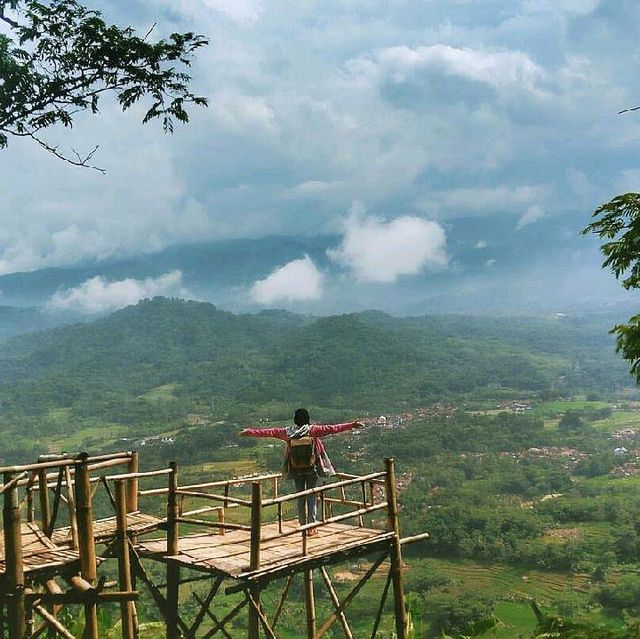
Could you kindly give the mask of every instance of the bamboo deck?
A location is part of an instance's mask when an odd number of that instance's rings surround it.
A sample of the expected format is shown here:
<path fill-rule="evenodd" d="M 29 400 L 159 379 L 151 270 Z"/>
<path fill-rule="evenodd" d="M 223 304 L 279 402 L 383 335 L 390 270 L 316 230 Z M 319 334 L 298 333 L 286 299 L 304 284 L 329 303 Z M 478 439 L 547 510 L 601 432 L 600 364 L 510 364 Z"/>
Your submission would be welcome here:
<path fill-rule="evenodd" d="M 25 573 L 31 573 L 56 569 L 79 561 L 79 552 L 58 546 L 45 536 L 43 532 L 33 523 L 23 523 L 21 527 L 23 564 Z M 4 538 L 0 537 L 0 574 L 6 573 Z"/>
<path fill-rule="evenodd" d="M 127 513 L 127 531 L 133 536 L 155 531 L 164 523 L 164 520 L 149 514 L 138 512 Z M 93 524 L 94 539 L 97 543 L 101 543 L 111 540 L 116 534 L 116 516 L 95 520 Z M 70 547 L 72 543 L 71 528 L 68 526 L 55 529 L 51 538 L 54 544 L 63 547 Z"/>
<path fill-rule="evenodd" d="M 233 578 L 257 578 L 266 574 L 277 575 L 295 568 L 300 569 L 306 564 L 314 562 L 330 563 L 332 558 L 343 556 L 351 551 L 361 554 L 382 544 L 388 544 L 394 533 L 390 532 L 336 523 L 318 528 L 318 534 L 307 538 L 307 554 L 302 553 L 302 534 L 267 540 L 278 533 L 278 523 L 271 523 L 262 525 L 261 534 L 263 540 L 260 552 L 261 559 L 260 568 L 254 571 L 250 571 L 250 531 L 234 530 L 223 535 L 207 533 L 180 537 L 178 555 L 166 555 L 166 539 L 144 541 L 137 544 L 137 550 L 141 556 L 162 561 L 174 561 L 183 567 Z M 285 533 L 294 530 L 299 526 L 296 520 L 283 521 L 282 529 Z"/>

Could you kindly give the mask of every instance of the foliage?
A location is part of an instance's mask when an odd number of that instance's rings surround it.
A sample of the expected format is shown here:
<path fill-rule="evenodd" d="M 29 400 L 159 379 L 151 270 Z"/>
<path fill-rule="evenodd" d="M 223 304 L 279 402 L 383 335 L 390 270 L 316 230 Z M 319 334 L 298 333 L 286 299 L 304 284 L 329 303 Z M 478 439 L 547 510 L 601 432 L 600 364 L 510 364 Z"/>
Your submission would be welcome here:
<path fill-rule="evenodd" d="M 429 636 L 435 637 L 457 633 L 461 633 L 466 630 L 473 632 L 472 623 L 491 617 L 495 603 L 492 599 L 477 593 L 453 594 L 442 592 L 426 595 L 422 600 L 422 616 L 429 621 Z"/>
<path fill-rule="evenodd" d="M 626 289 L 640 288 L 640 194 L 631 192 L 617 196 L 610 201 L 598 207 L 592 215 L 593 220 L 581 233 L 585 234 L 592 233 L 605 241 L 601 246 L 601 251 L 605 258 L 602 266 L 611 270 L 617 279 L 622 278 L 622 286 Z M 631 371 L 640 383 L 640 314 L 630 318 L 628 323 L 616 325 L 611 331 L 617 336 L 617 350 L 622 353 L 623 358 L 631 363 Z"/>
<path fill-rule="evenodd" d="M 114 94 L 122 110 L 127 110 L 143 99 L 149 102 L 142 121 L 161 119 L 165 132 L 173 131 L 175 121 L 188 122 L 188 104 L 206 105 L 206 99 L 190 92 L 188 86 L 190 77 L 176 67 L 190 65 L 194 52 L 208 42 L 203 36 L 192 33 L 172 33 L 167 40 L 149 41 L 150 32 L 141 38 L 132 28 L 106 24 L 99 11 L 88 9 L 76 0 L 18 1 L 0 0 L 0 19 L 10 26 L 10 36 L 0 36 L 0 148 L 7 147 L 9 136 L 29 137 L 52 153 L 77 165 L 87 166 L 95 150 L 83 157 L 77 154 L 73 157 L 65 156 L 39 136 L 47 128 L 57 124 L 70 128 L 79 112 L 88 111 L 94 114 L 99 111 L 100 99 L 106 93 Z"/>

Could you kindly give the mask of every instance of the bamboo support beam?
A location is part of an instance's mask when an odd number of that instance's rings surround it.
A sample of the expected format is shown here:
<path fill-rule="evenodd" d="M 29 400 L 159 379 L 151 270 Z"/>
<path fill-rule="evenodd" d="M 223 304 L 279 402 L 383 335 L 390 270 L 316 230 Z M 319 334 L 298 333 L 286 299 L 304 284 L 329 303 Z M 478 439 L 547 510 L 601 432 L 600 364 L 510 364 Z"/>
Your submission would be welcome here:
<path fill-rule="evenodd" d="M 166 619 L 166 639 L 178 639 L 178 616 L 180 573 L 180 565 L 175 561 L 168 561 L 166 569 L 166 580 L 167 584 L 166 593 L 167 610 Z M 170 557 L 179 553 L 179 533 L 177 491 L 177 463 L 173 460 L 169 465 L 170 472 L 168 483 L 167 514 L 167 553 Z"/>
<path fill-rule="evenodd" d="M 195 637 L 196 630 L 198 630 L 208 611 L 214 598 L 218 591 L 224 577 L 218 575 L 204 601 L 200 600 L 195 592 L 193 594 L 194 598 L 199 602 L 200 608 L 193 622 L 189 628 L 189 636 Z"/>
<path fill-rule="evenodd" d="M 280 598 L 278 605 L 274 614 L 273 623 L 274 630 L 276 626 L 282 611 L 293 579 L 293 575 L 289 575 L 286 583 Z"/>
<path fill-rule="evenodd" d="M 263 482 L 275 478 L 281 478 L 281 473 L 275 474 L 250 476 L 245 478 L 239 478 L 228 480 L 223 480 L 186 485 L 178 487 L 182 491 L 200 490 L 199 489 L 226 487 L 242 485 L 250 482 L 257 481 Z M 159 488 L 149 489 L 139 492 L 139 495 L 152 495 L 165 494 L 169 491 L 165 486 Z"/>
<path fill-rule="evenodd" d="M 118 583 L 120 591 L 132 591 L 132 582 L 127 529 L 127 514 L 129 505 L 127 501 L 129 486 L 125 486 L 124 480 L 115 482 L 116 518 L 116 532 L 118 544 Z M 122 639 L 134 639 L 135 635 L 134 612 L 134 601 L 124 601 L 120 603 L 122 635 Z"/>
<path fill-rule="evenodd" d="M 228 622 L 232 620 L 249 601 L 248 597 L 245 597 L 242 601 L 233 608 L 226 616 L 210 629 L 208 631 L 203 637 L 202 639 L 208 639 L 223 628 Z"/>
<path fill-rule="evenodd" d="M 397 639 L 407 639 L 408 622 L 405 604 L 404 589 L 402 573 L 402 562 L 398 513 L 397 495 L 394 462 L 393 458 L 386 458 L 385 462 L 386 474 L 386 484 L 385 489 L 388 506 L 387 512 L 389 528 L 395 533 L 391 543 L 390 560 L 394 594 L 394 605 Z"/>
<path fill-rule="evenodd" d="M 72 544 L 72 546 L 76 551 L 79 547 L 78 542 L 78 532 L 76 512 L 75 503 L 75 499 L 73 493 L 73 485 L 69 466 L 64 468 L 65 476 L 65 480 L 67 492 L 67 500 L 69 515 Z"/>
<path fill-rule="evenodd" d="M 39 496 L 40 514 L 40 524 L 41 530 L 45 531 L 48 529 L 50 516 L 48 491 L 47 484 L 48 480 L 46 470 L 44 469 L 38 471 Z"/>
<path fill-rule="evenodd" d="M 179 489 L 176 493 L 181 496 L 211 500 L 241 505 L 249 507 L 251 506 L 251 500 L 210 493 L 195 491 L 190 491 Z"/>
<path fill-rule="evenodd" d="M 4 493 L 5 491 L 18 486 L 18 482 L 28 476 L 30 474 L 26 471 L 25 471 L 13 477 L 10 481 L 3 484 L 0 488 L 0 494 Z"/>
<path fill-rule="evenodd" d="M 346 480 L 332 483 L 317 487 L 269 499 L 263 501 L 263 507 L 266 507 L 286 502 L 295 500 L 300 497 L 315 494 L 345 487 L 360 483 L 362 481 L 367 481 L 384 477 L 386 473 L 384 471 L 369 474 Z"/>
<path fill-rule="evenodd" d="M 373 564 L 361 579 L 335 610 L 327 619 L 313 637 L 312 639 L 321 639 L 333 624 L 339 617 L 340 613 L 344 613 L 344 612 L 364 585 L 369 580 L 385 559 L 385 556 L 383 556 Z"/>
<path fill-rule="evenodd" d="M 378 504 L 325 519 L 325 520 L 303 525 L 295 529 L 286 531 L 266 537 L 262 540 L 265 542 L 301 533 L 303 534 L 312 529 L 321 528 L 329 524 L 338 523 L 342 521 L 387 508 L 387 502 L 383 502 Z"/>
<path fill-rule="evenodd" d="M 387 578 L 380 601 L 371 635 L 371 639 L 375 639 L 376 637 L 380 622 L 381 622 L 382 616 L 388 593 L 392 580 L 393 575 L 390 569 Z"/>
<path fill-rule="evenodd" d="M 261 531 L 262 501 L 262 484 L 257 481 L 252 483 L 251 516 L 250 549 L 250 570 L 258 570 L 260 566 L 260 555 L 261 545 L 260 541 Z M 259 629 L 260 621 L 259 617 L 260 595 L 259 585 L 255 584 L 251 586 L 248 596 L 251 598 L 252 605 L 249 609 L 249 616 L 248 639 L 259 639 Z"/>
<path fill-rule="evenodd" d="M 213 622 L 217 627 L 220 623 L 220 622 L 216 615 L 212 613 L 210 609 L 206 609 L 205 613 Z M 223 626 L 219 626 L 219 631 L 224 635 L 226 639 L 234 639 L 231 636 Z M 198 603 L 201 607 L 205 602 L 195 592 L 192 593 L 194 598 Z"/>
<path fill-rule="evenodd" d="M 340 602 L 325 567 L 321 565 L 320 570 L 322 577 L 331 599 L 337 611 L 340 606 Z M 347 620 L 345 614 L 342 610 L 338 616 L 338 618 L 343 628 L 343 630 L 347 639 L 353 639 L 353 635 Z"/>
<path fill-rule="evenodd" d="M 128 469 L 129 474 L 134 475 L 127 481 L 126 492 L 126 502 L 127 512 L 129 513 L 138 511 L 138 500 L 139 478 L 139 452 L 133 451 L 129 460 Z"/>
<path fill-rule="evenodd" d="M 313 576 L 313 570 L 306 570 L 304 574 L 305 598 L 306 626 L 308 639 L 313 639 L 316 632 L 316 617 L 315 598 Z"/>
<path fill-rule="evenodd" d="M 14 484 L 4 492 L 3 501 L 3 528 L 5 551 L 6 572 L 5 577 L 6 583 L 5 587 L 8 596 L 5 600 L 8 610 L 9 639 L 22 639 L 26 631 L 25 614 L 26 610 L 25 606 L 24 577 L 22 550 L 21 521 L 18 499 L 18 487 Z M 11 483 L 17 475 L 11 472 L 6 472 L 3 477 L 5 485 Z"/>
<path fill-rule="evenodd" d="M 92 585 L 96 585 L 97 577 L 97 562 L 93 526 L 93 512 L 91 496 L 91 489 L 88 465 L 86 456 L 75 465 L 75 494 L 77 517 L 81 577 Z M 93 602 L 85 603 L 85 639 L 98 639 L 97 605 Z"/>
<path fill-rule="evenodd" d="M 273 630 L 269 624 L 267 619 L 259 603 L 255 599 L 249 590 L 247 594 L 251 606 L 255 611 L 268 639 L 277 639 L 277 638 Z"/>
<path fill-rule="evenodd" d="M 194 519 L 182 517 L 176 518 L 176 522 L 191 525 L 220 529 L 225 530 L 225 529 L 234 530 L 244 530 L 251 531 L 251 526 L 240 524 L 228 523 L 217 521 L 213 521 L 198 519 Z"/>
<path fill-rule="evenodd" d="M 34 605 L 33 610 L 37 613 L 44 619 L 46 623 L 54 629 L 57 634 L 59 634 L 67 639 L 76 639 L 73 634 L 70 633 L 58 619 L 40 605 Z"/>

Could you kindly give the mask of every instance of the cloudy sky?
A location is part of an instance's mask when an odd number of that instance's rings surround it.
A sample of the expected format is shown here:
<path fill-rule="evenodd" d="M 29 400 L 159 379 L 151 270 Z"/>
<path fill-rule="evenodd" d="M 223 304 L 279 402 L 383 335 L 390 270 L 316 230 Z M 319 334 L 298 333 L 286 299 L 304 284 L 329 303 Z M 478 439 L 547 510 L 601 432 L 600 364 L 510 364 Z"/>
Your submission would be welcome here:
<path fill-rule="evenodd" d="M 640 104 L 640 2 L 627 0 L 99 0 L 105 18 L 145 30 L 155 22 L 158 36 L 176 30 L 192 30 L 208 35 L 212 44 L 201 52 L 193 69 L 193 91 L 211 98 L 211 107 L 193 112 L 191 124 L 166 137 L 156 125 L 139 126 L 140 111 L 123 115 L 105 101 L 100 118 L 81 119 L 72 133 L 50 133 L 50 141 L 81 150 L 100 144 L 96 162 L 107 169 L 107 176 L 63 164 L 25 142 L 15 141 L 0 154 L 0 275 L 155 251 L 173 244 L 221 238 L 329 234 L 342 238 L 326 255 L 353 283 L 389 283 L 449 267 L 448 219 L 512 215 L 514 231 L 577 210 L 588 212 L 620 191 L 637 190 L 640 183 L 640 114 L 616 115 L 620 109 Z M 329 276 L 306 254 L 258 278 L 247 292 L 259 305 L 323 295 Z M 121 295 L 127 299 L 136 291 L 181 290 L 180 273 L 169 272 L 162 281 L 117 282 Z M 97 280 L 83 285 L 97 297 L 113 283 Z M 78 291 L 62 291 L 50 304 L 71 305 Z"/>

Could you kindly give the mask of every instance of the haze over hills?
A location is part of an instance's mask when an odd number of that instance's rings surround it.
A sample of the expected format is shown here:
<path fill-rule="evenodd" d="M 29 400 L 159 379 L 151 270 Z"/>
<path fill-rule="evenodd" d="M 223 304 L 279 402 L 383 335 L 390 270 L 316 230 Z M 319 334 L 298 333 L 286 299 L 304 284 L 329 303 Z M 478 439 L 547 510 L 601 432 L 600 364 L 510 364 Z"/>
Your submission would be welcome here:
<path fill-rule="evenodd" d="M 24 404 L 24 389 L 49 388 L 28 410 L 48 409 L 93 400 L 85 410 L 100 410 L 106 393 L 133 398 L 161 385 L 174 384 L 180 388 L 179 397 L 195 405 L 213 398 L 257 406 L 270 401 L 303 401 L 335 406 L 351 406 L 416 404 L 490 387 L 524 391 L 544 391 L 552 389 L 613 391 L 629 383 L 625 364 L 614 354 L 612 339 L 606 332 L 611 323 L 610 317 L 492 318 L 453 316 L 394 318 L 378 311 L 318 318 L 282 312 L 265 312 L 255 315 L 235 315 L 205 303 L 155 298 L 117 312 L 105 318 L 15 338 L 0 345 L 0 388 L 15 406 Z"/>
<path fill-rule="evenodd" d="M 76 317 L 100 314 L 153 295 L 174 295 L 212 302 L 217 306 L 238 312 L 253 312 L 263 308 L 251 294 L 252 285 L 286 263 L 308 255 L 324 278 L 324 292 L 319 298 L 300 301 L 277 301 L 270 305 L 298 312 L 325 315 L 375 308 L 396 315 L 414 315 L 451 312 L 472 313 L 544 313 L 569 310 L 604 309 L 633 301 L 638 296 L 622 289 L 610 274 L 601 270 L 597 242 L 591 238 L 580 237 L 577 232 L 585 222 L 584 213 L 566 214 L 542 219 L 530 225 L 518 226 L 516 217 L 503 214 L 500 224 L 482 217 L 453 219 L 446 224 L 448 262 L 445 266 L 399 277 L 390 283 L 373 283 L 357 280 L 329 258 L 327 252 L 339 244 L 339 237 L 330 235 L 228 240 L 176 246 L 150 254 L 0 276 L 0 298 L 6 305 L 44 307 L 51 317 L 42 324 L 61 322 L 55 316 L 62 311 Z"/>

